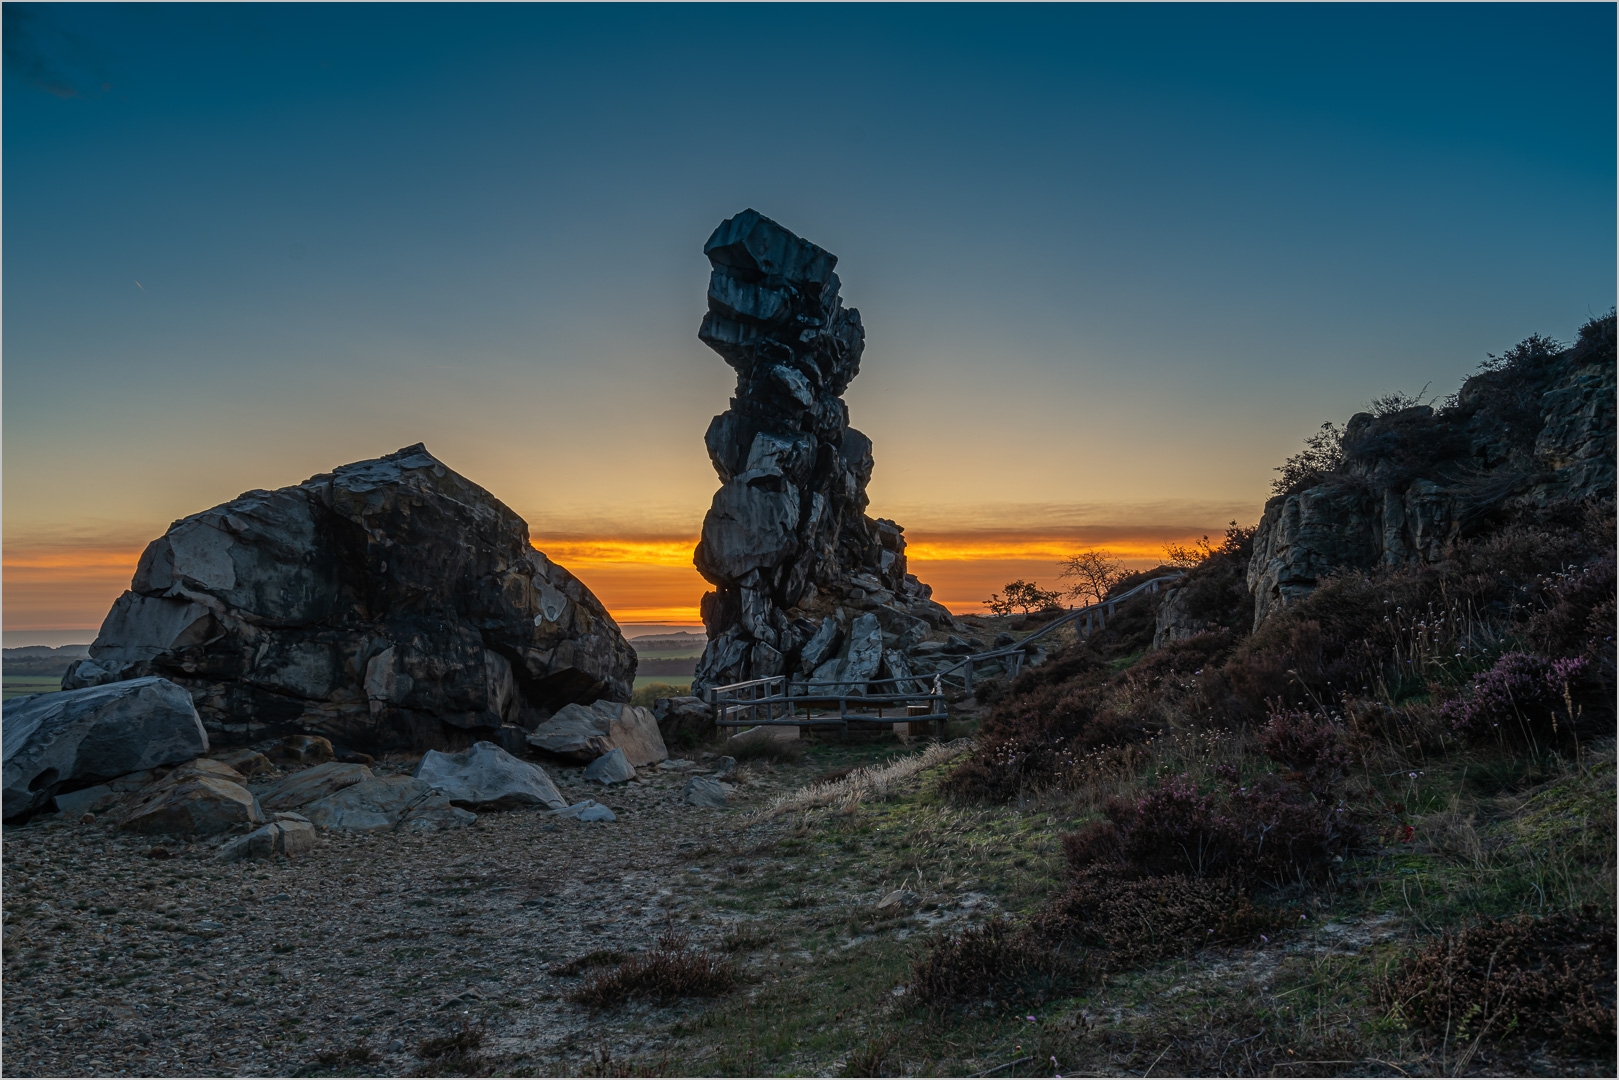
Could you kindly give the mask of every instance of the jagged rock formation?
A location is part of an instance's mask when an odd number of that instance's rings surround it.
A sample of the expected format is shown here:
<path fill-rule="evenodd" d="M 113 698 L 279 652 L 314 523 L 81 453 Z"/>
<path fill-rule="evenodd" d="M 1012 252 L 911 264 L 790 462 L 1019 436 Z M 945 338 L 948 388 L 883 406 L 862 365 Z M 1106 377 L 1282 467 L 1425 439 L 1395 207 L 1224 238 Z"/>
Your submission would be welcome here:
<path fill-rule="evenodd" d="M 1587 323 L 1573 347 L 1557 352 L 1539 338 L 1523 343 L 1496 369 L 1470 377 L 1453 401 L 1438 411 L 1424 404 L 1381 415 L 1358 413 L 1345 425 L 1340 466 L 1268 501 L 1256 535 L 1246 581 L 1255 601 L 1254 626 L 1285 602 L 1307 595 L 1322 576 L 1338 568 L 1366 568 L 1415 560 L 1438 561 L 1456 540 L 1485 530 L 1504 515 L 1565 500 L 1611 496 L 1615 488 L 1615 318 L 1611 315 Z"/>
<path fill-rule="evenodd" d="M 419 444 L 275 491 L 259 490 L 177 522 L 143 553 L 129 590 L 115 602 L 89 652 L 64 678 L 65 689 L 160 674 L 189 690 L 204 724 L 219 744 L 243 743 L 282 733 L 312 732 L 353 747 L 427 749 L 466 746 L 506 724 L 532 728 L 566 703 L 629 699 L 636 656 L 598 600 L 573 576 L 530 546 L 527 523 L 487 492 L 446 467 Z"/>
<path fill-rule="evenodd" d="M 713 419 L 704 440 L 722 485 L 714 497 L 694 559 L 698 571 L 717 588 L 703 599 L 702 612 L 709 639 L 693 684 L 697 688 L 777 674 L 804 674 L 832 658 L 850 620 L 837 609 L 889 607 L 895 617 L 948 625 L 949 613 L 928 599 L 932 591 L 907 572 L 903 530 L 892 521 L 868 518 L 866 488 L 873 470 L 872 441 L 851 426 L 841 395 L 858 372 L 865 341 L 858 311 L 841 304 L 835 256 L 750 209 L 722 222 L 704 246 L 713 268 L 700 338 L 737 371 L 737 388 L 728 410 Z M 802 652 L 813 640 L 821 645 L 810 662 Z"/>

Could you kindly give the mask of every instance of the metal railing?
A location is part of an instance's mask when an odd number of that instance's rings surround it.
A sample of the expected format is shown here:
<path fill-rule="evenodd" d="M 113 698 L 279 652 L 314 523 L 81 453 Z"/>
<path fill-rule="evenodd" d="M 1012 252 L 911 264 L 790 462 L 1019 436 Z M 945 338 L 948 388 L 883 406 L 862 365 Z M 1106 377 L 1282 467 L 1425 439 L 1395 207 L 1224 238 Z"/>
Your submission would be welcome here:
<path fill-rule="evenodd" d="M 999 663 L 1009 678 L 1019 673 L 1028 655 L 1028 647 L 1038 639 L 1071 622 L 1082 640 L 1101 629 L 1112 619 L 1118 605 L 1140 594 L 1156 594 L 1165 583 L 1177 580 L 1183 575 L 1181 571 L 1151 579 L 1115 597 L 1074 609 L 1046 624 L 1038 630 L 1013 644 L 968 655 L 935 673 L 940 682 L 950 678 L 960 678 L 964 689 L 972 690 L 975 668 L 987 662 Z"/>

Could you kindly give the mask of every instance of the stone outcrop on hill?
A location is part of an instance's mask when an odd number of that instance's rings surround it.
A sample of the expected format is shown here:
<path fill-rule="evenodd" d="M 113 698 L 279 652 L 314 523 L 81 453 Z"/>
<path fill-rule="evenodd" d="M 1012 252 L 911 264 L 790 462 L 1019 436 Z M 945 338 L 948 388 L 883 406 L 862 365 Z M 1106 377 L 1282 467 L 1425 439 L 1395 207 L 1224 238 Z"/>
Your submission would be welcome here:
<path fill-rule="evenodd" d="M 281 732 L 317 733 L 349 747 L 426 749 L 466 745 L 508 724 L 531 728 L 569 702 L 629 698 L 636 656 L 600 603 L 575 577 L 530 546 L 527 524 L 492 495 L 459 475 L 417 445 L 274 491 L 259 490 L 177 522 L 143 553 L 129 591 L 116 601 L 89 653 L 63 679 L 67 689 L 159 674 L 189 689 L 203 722 L 218 743 L 246 743 Z"/>
<path fill-rule="evenodd" d="M 1342 435 L 1342 464 L 1268 500 L 1255 539 L 1246 579 L 1254 598 L 1254 626 L 1279 606 L 1309 593 L 1323 575 L 1340 568 L 1369 568 L 1415 560 L 1437 561 L 1457 539 L 1483 531 L 1506 515 L 1564 500 L 1611 496 L 1615 487 L 1615 321 L 1612 315 L 1588 322 L 1573 347 L 1559 351 L 1540 338 L 1523 343 L 1493 369 L 1469 378 L 1453 401 L 1438 410 L 1422 404 L 1379 415 L 1361 412 L 1350 419 Z"/>
<path fill-rule="evenodd" d="M 38 811 L 57 794 L 159 766 L 185 761 L 209 751 L 208 737 L 186 690 L 164 679 L 149 677 L 109 686 L 60 693 L 28 695 L 5 703 L 3 721 L 3 814 L 6 821 Z"/>
<path fill-rule="evenodd" d="M 942 627 L 950 623 L 950 613 L 929 599 L 931 590 L 907 572 L 903 530 L 892 521 L 868 518 L 866 488 L 873 470 L 872 441 L 851 426 L 842 394 L 859 370 L 865 338 L 858 311 L 842 306 L 835 256 L 750 209 L 722 222 L 704 246 L 713 268 L 700 338 L 737 371 L 737 387 L 729 409 L 712 420 L 704 440 L 721 483 L 706 518 L 693 562 L 716 590 L 703 597 L 702 612 L 709 639 L 694 680 L 695 688 L 772 675 L 807 675 L 815 668 L 801 655 L 805 646 L 828 632 L 824 621 L 838 608 L 899 607 Z"/>

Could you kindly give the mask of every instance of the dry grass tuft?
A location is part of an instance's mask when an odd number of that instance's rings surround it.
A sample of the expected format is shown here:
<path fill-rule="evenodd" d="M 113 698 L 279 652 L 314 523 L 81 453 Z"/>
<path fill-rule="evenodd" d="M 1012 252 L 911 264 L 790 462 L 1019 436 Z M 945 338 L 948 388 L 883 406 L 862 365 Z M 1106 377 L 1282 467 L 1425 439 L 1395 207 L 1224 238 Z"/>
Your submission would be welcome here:
<path fill-rule="evenodd" d="M 972 749 L 972 741 L 964 739 L 949 743 L 932 745 L 920 753 L 897 759 L 886 764 L 856 769 L 839 779 L 813 783 L 790 794 L 778 798 L 755 816 L 754 821 L 764 821 L 784 814 L 834 806 L 846 811 L 866 802 L 880 801 L 889 797 L 899 784 L 925 770 L 952 760 Z"/>
<path fill-rule="evenodd" d="M 730 961 L 704 950 L 691 948 L 688 935 L 672 930 L 663 935 L 652 950 L 629 959 L 610 972 L 599 973 L 568 997 L 577 1003 L 598 1007 L 617 1006 L 632 997 L 666 1001 L 690 997 L 718 996 L 732 989 L 739 980 L 738 972 Z"/>

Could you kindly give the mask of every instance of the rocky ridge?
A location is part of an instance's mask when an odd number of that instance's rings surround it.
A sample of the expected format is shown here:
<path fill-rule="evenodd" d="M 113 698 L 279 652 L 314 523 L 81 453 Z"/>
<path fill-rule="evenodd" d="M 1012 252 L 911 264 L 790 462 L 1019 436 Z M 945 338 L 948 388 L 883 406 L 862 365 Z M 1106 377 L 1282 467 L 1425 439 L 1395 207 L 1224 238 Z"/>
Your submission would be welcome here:
<path fill-rule="evenodd" d="M 703 247 L 713 267 L 700 338 L 737 371 L 737 389 L 728 409 L 713 419 L 704 440 L 722 485 L 712 500 L 693 562 L 715 589 L 701 603 L 709 640 L 692 684 L 698 692 L 712 685 L 782 674 L 802 679 L 814 676 L 859 684 L 887 665 L 886 653 L 923 640 L 929 629 L 953 626 L 949 612 L 931 601 L 931 589 L 907 572 L 903 529 L 892 521 L 866 516 L 873 463 L 871 439 L 852 427 L 842 394 L 858 372 L 866 339 L 858 311 L 842 304 L 835 256 L 750 209 L 722 222 Z"/>
<path fill-rule="evenodd" d="M 1458 539 L 1482 532 L 1506 515 L 1566 501 L 1612 495 L 1615 487 L 1615 317 L 1611 315 L 1589 321 L 1572 347 L 1558 350 L 1544 339 L 1532 337 L 1488 370 L 1469 378 L 1452 402 L 1437 410 L 1423 403 L 1378 414 L 1362 412 L 1350 418 L 1341 437 L 1342 463 L 1268 500 L 1258 527 L 1246 581 L 1254 599 L 1254 627 L 1273 610 L 1312 591 L 1321 576 L 1341 568 L 1365 569 L 1417 560 L 1436 562 Z"/>

